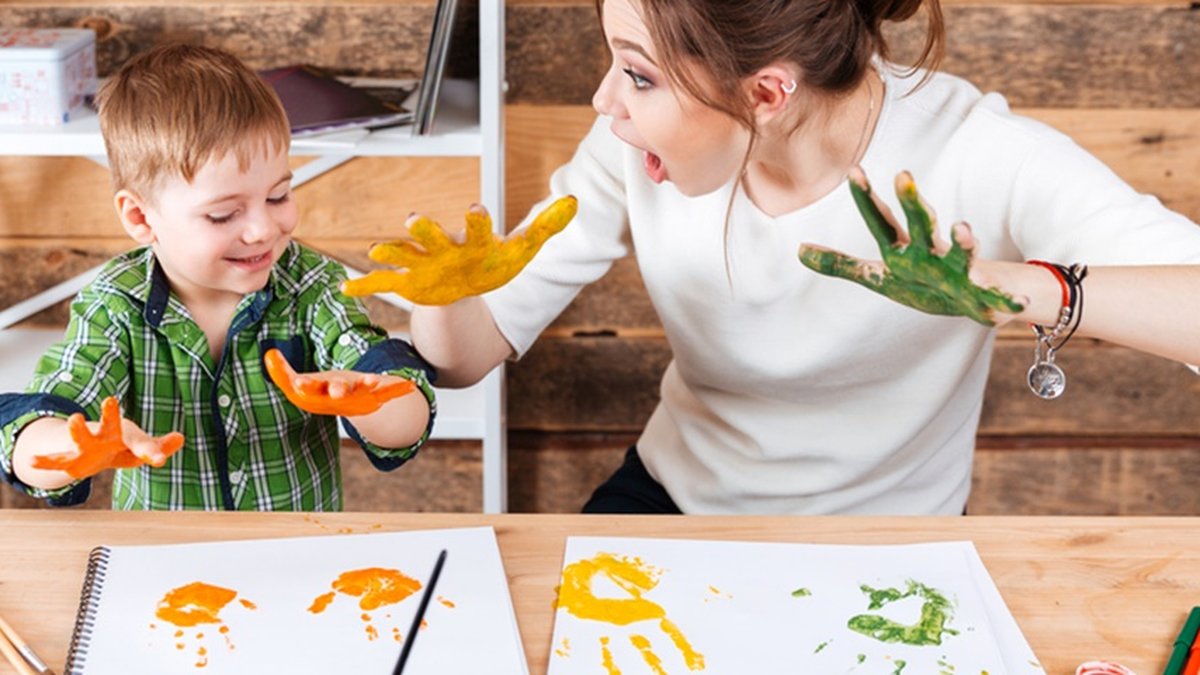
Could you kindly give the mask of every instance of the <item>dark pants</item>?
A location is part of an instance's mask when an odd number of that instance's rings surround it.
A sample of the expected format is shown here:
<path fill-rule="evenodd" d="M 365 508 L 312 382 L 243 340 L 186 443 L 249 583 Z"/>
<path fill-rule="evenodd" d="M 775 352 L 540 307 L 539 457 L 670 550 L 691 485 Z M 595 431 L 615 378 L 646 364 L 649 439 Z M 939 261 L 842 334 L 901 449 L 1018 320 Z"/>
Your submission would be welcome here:
<path fill-rule="evenodd" d="M 680 510 L 663 487 L 647 471 L 637 453 L 636 446 L 632 446 L 627 450 L 622 466 L 607 480 L 596 489 L 581 511 L 586 514 L 681 514 Z"/>

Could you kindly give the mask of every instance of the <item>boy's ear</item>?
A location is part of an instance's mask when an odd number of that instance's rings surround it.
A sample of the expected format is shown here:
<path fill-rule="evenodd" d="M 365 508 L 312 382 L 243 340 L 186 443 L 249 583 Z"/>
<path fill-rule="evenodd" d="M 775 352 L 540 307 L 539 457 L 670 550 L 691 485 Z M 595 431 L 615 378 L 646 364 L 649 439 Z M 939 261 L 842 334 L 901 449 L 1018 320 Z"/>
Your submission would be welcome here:
<path fill-rule="evenodd" d="M 154 233 L 146 218 L 145 202 L 139 195 L 127 189 L 121 189 L 114 195 L 114 204 L 123 227 L 130 237 L 141 244 L 147 245 L 153 243 L 155 239 Z"/>

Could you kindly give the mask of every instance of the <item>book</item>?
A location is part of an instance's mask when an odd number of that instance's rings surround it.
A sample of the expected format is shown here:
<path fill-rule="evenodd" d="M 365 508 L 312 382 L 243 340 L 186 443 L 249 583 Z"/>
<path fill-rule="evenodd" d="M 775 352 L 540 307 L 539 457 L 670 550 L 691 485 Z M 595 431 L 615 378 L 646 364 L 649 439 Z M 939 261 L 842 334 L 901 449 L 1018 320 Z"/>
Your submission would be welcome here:
<path fill-rule="evenodd" d="M 66 666 L 67 673 L 155 674 L 188 672 L 221 673 L 391 673 L 439 553 L 449 552 L 404 673 L 485 673 L 527 675 L 528 669 L 493 528 L 479 527 L 374 534 L 250 540 L 155 546 L 104 546 L 92 550 Z"/>
<path fill-rule="evenodd" d="M 432 25 L 423 74 L 418 88 L 413 123 L 413 136 L 427 135 L 432 131 L 452 36 L 454 31 L 458 0 L 438 0 L 434 13 L 434 20 Z"/>
<path fill-rule="evenodd" d="M 589 672 L 643 672 L 644 664 L 654 663 L 664 672 L 761 673 L 988 673 L 992 675 L 1045 675 L 971 542 L 860 546 L 596 537 L 568 537 L 551 647 L 549 675 Z"/>
<path fill-rule="evenodd" d="M 302 64 L 260 71 L 260 76 L 273 87 L 280 99 L 287 114 L 293 137 L 302 138 L 311 135 L 362 128 L 376 128 L 413 122 L 413 112 L 397 102 L 384 100 L 368 92 L 345 83 L 327 71 L 312 65 Z"/>

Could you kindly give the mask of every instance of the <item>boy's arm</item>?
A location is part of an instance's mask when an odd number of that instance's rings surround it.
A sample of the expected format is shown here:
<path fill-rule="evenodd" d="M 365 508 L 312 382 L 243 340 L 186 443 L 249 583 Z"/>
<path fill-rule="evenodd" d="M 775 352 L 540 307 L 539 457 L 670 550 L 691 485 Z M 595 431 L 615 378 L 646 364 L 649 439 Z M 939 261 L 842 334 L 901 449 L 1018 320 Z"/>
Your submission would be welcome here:
<path fill-rule="evenodd" d="M 372 445 L 388 448 L 411 449 L 410 456 L 428 436 L 434 413 L 434 397 L 429 383 L 431 368 L 420 359 L 410 345 L 400 340 L 390 339 L 377 342 L 351 369 L 361 372 L 375 373 L 399 376 L 414 382 L 420 392 L 393 398 L 371 414 L 343 418 L 349 434 L 361 443 L 365 440 Z"/>
<path fill-rule="evenodd" d="M 112 395 L 122 397 L 128 386 L 129 353 L 122 329 L 111 317 L 100 294 L 88 286 L 72 303 L 70 320 L 64 340 L 50 348 L 40 360 L 25 394 L 0 394 L 0 477 L 20 491 L 55 505 L 79 504 L 90 494 L 90 479 L 74 479 L 65 472 L 33 469 L 31 456 L 71 452 L 75 449 L 64 420 L 72 414 L 81 413 L 90 420 L 99 419 L 102 399 Z"/>
<path fill-rule="evenodd" d="M 61 442 L 70 442 L 66 429 L 66 417 L 77 412 L 84 412 L 83 408 L 68 398 L 47 393 L 28 393 L 24 394 L 0 394 L 0 476 L 18 490 L 34 497 L 45 499 L 52 505 L 72 505 L 84 502 L 90 493 L 90 480 L 78 481 L 62 471 L 37 470 L 32 467 L 32 454 L 46 452 L 66 452 L 71 448 Z M 55 426 L 63 433 L 63 438 L 55 438 Z"/>
<path fill-rule="evenodd" d="M 431 384 L 437 378 L 434 369 L 406 342 L 388 337 L 382 329 L 372 324 L 360 300 L 343 295 L 338 289 L 346 274 L 340 265 L 329 262 L 330 282 L 313 309 L 311 324 L 315 365 L 320 370 L 351 370 L 359 372 L 398 376 L 412 381 L 420 391 L 391 400 L 376 411 L 366 415 L 343 418 L 343 425 L 348 435 L 361 445 L 374 465 L 381 470 L 392 470 L 412 457 L 429 436 L 436 413 L 435 397 Z"/>
<path fill-rule="evenodd" d="M 13 448 L 12 471 L 15 477 L 27 486 L 43 490 L 53 491 L 75 482 L 77 478 L 72 476 L 64 470 L 36 468 L 35 463 L 35 456 L 66 454 L 75 452 L 76 447 L 70 436 L 67 421 L 56 417 L 44 417 L 35 420 L 20 430 Z"/>

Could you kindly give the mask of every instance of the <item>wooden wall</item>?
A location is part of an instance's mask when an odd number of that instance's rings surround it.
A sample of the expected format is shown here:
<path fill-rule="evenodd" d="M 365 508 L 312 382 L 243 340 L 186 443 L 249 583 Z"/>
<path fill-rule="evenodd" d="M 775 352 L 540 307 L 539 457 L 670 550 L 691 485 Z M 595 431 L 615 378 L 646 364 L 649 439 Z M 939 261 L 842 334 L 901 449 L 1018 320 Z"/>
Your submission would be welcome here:
<path fill-rule="evenodd" d="M 1068 132 L 1131 183 L 1200 221 L 1200 2 L 1109 0 L 1084 4 L 1066 0 L 947 0 L 948 54 L 943 69 L 1005 94 L 1013 107 Z M 1191 477 L 1200 474 L 1200 379 L 1176 363 L 1077 338 L 1060 358 L 1072 384 L 1064 399 L 1043 403 L 1022 384 L 1033 348 L 1030 336 L 1014 328 L 998 340 L 979 436 L 972 513 L 1200 513 L 1200 493 Z M 657 400 L 657 380 L 671 355 L 632 261 L 623 261 L 604 279 L 586 290 L 526 357 L 508 370 L 511 506 L 517 511 L 574 511 L 632 443 Z M 98 29 L 101 73 L 152 43 L 181 38 L 232 49 L 257 68 L 307 60 L 350 75 L 411 76 L 419 69 L 432 0 L 303 1 L 243 0 L 179 4 L 163 0 L 37 2 L 0 3 L 0 25 L 85 25 Z M 543 193 L 549 172 L 566 159 L 592 119 L 588 100 L 607 63 L 591 0 L 507 0 L 508 218 L 514 224 Z M 111 212 L 106 172 L 82 159 L 0 158 L 0 308 L 127 247 Z M 421 210 L 448 224 L 459 222 L 462 209 L 478 196 L 473 159 L 359 159 L 296 191 L 302 208 L 302 240 L 360 265 L 369 242 L 397 233 L 407 212 Z M 373 474 L 357 452 L 346 452 L 348 509 L 473 510 L 479 509 L 479 450 L 471 443 L 436 443 L 411 465 L 387 477 Z M 916 24 L 893 29 L 895 52 L 903 59 L 919 41 Z M 375 303 L 381 323 L 401 327 L 406 317 Z M 33 318 L 32 323 L 61 325 L 66 312 L 60 307 Z M 28 505 L 6 490 L 0 504 Z"/>

